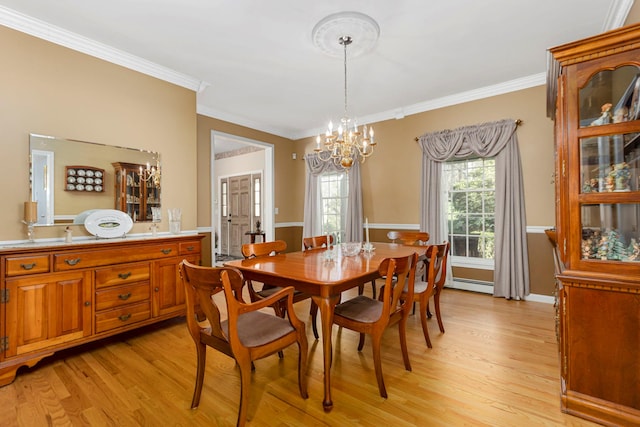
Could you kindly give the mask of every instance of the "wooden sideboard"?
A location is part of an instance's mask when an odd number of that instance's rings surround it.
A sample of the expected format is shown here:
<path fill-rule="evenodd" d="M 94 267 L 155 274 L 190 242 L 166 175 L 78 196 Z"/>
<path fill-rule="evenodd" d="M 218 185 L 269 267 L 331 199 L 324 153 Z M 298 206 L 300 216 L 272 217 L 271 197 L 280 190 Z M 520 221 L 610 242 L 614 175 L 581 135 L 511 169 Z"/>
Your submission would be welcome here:
<path fill-rule="evenodd" d="M 0 387 L 15 380 L 16 372 L 21 366 L 33 366 L 43 358 L 61 350 L 185 314 L 185 296 L 179 276 L 178 265 L 184 259 L 199 264 L 201 260 L 201 234 L 170 237 L 85 241 L 80 243 L 41 245 L 21 245 L 0 250 L 0 276 L 2 280 L 0 299 Z"/>

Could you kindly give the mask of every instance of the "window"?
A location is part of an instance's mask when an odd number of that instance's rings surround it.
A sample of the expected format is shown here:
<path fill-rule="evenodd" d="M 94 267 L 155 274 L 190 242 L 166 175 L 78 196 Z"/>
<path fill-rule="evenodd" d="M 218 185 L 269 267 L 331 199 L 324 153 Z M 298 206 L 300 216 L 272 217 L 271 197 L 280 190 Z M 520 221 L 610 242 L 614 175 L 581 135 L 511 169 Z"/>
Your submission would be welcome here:
<path fill-rule="evenodd" d="M 259 218 L 261 217 L 261 178 L 259 177 L 255 177 L 254 180 L 254 186 L 253 190 L 254 196 L 254 217 Z"/>
<path fill-rule="evenodd" d="M 322 208 L 321 228 L 322 234 L 330 233 L 334 235 L 337 243 L 345 241 L 346 229 L 346 217 L 348 193 L 348 175 L 345 173 L 337 173 L 333 174 L 324 174 L 319 177 L 320 182 L 319 189 L 320 205 Z"/>
<path fill-rule="evenodd" d="M 453 161 L 444 163 L 444 183 L 447 195 L 447 232 L 451 247 L 452 261 L 458 264 L 493 266 L 494 252 L 495 196 L 495 160 L 491 158 L 477 158 Z"/>
<path fill-rule="evenodd" d="M 221 216 L 225 218 L 228 214 L 228 184 L 226 180 L 221 182 L 221 194 L 220 198 L 221 202 Z"/>

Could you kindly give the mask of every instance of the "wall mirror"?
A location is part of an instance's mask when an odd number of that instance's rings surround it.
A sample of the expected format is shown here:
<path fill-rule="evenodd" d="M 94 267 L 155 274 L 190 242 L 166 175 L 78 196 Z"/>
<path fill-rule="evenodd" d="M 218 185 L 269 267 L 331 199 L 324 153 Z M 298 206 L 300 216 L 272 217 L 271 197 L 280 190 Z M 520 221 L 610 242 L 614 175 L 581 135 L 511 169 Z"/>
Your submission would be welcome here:
<path fill-rule="evenodd" d="M 142 150 L 36 134 L 30 134 L 30 158 L 29 179 L 32 201 L 37 201 L 37 226 L 83 224 L 82 214 L 94 209 L 115 209 L 125 212 L 136 222 L 160 220 L 160 160 L 159 153 Z"/>

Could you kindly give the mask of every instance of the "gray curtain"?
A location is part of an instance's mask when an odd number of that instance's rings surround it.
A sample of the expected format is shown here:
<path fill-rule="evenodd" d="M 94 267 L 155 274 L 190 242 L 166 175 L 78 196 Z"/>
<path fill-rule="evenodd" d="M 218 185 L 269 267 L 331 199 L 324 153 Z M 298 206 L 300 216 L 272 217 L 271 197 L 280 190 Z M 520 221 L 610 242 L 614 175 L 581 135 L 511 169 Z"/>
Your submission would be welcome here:
<path fill-rule="evenodd" d="M 430 232 L 433 242 L 440 242 L 446 239 L 446 226 L 443 209 L 446 202 L 443 196 L 441 179 L 442 163 L 452 158 L 481 157 L 495 157 L 496 171 L 495 252 L 494 296 L 510 299 L 521 299 L 530 293 L 526 228 L 526 219 L 521 164 L 516 133 L 517 124 L 513 119 L 494 122 L 425 134 L 418 139 L 423 152 L 421 215 L 421 228 Z"/>
<path fill-rule="evenodd" d="M 341 166 L 336 165 L 333 161 L 321 161 L 316 153 L 305 155 L 307 168 L 306 179 L 304 211 L 303 238 L 321 234 L 321 207 L 319 206 L 318 189 L 319 176 L 324 173 L 348 173 L 349 196 L 347 205 L 346 236 L 346 241 L 363 241 L 363 218 L 362 201 L 361 178 L 359 157 L 354 157 L 354 162 L 348 172 Z"/>

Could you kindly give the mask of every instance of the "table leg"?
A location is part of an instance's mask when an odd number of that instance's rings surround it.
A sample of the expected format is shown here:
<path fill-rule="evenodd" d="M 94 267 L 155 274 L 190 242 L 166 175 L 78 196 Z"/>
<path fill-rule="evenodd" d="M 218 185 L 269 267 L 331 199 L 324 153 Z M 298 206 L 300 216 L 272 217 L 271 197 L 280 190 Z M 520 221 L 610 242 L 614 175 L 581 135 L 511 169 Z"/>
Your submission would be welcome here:
<path fill-rule="evenodd" d="M 330 379 L 330 374 L 332 358 L 332 328 L 334 312 L 335 307 L 341 297 L 337 295 L 328 297 L 313 296 L 313 301 L 318 305 L 321 317 L 322 338 L 323 344 L 324 372 L 324 396 L 323 405 L 325 412 L 331 411 L 333 407 L 333 403 L 331 398 Z"/>

